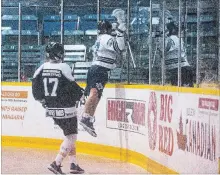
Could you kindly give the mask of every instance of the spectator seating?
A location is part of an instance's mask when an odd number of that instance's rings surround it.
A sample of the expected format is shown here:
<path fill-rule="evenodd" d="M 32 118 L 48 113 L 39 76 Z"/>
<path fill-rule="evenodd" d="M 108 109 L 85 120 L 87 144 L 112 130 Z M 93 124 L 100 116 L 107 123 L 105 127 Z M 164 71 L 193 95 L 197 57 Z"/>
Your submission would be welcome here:
<path fill-rule="evenodd" d="M 65 52 L 65 56 L 64 61 L 66 62 L 70 62 L 74 63 L 82 61 L 82 62 L 86 61 L 86 46 L 84 45 L 64 45 Z"/>
<path fill-rule="evenodd" d="M 121 78 L 122 74 L 122 68 L 116 68 L 112 70 L 109 72 L 109 80 L 119 82 L 117 81 L 121 81 L 122 77 Z"/>
<path fill-rule="evenodd" d="M 87 73 L 90 66 L 91 67 L 92 62 L 76 62 L 76 63 L 72 65 L 72 67 L 73 75 L 76 81 L 85 81 L 87 77 Z"/>
<path fill-rule="evenodd" d="M 22 30 L 30 30 L 37 31 L 38 26 L 37 28 L 38 18 L 34 15 L 22 15 Z M 18 30 L 18 27 L 19 15 L 3 15 L 2 18 L 2 26 L 5 27 L 10 27 L 12 31 L 13 30 Z"/>
<path fill-rule="evenodd" d="M 18 77 L 18 46 L 10 45 L 6 45 L 2 47 L 2 54 L 1 52 L 2 58 L 2 72 L 1 70 L 2 76 L 4 81 L 17 81 Z M 31 78 L 38 65 L 38 64 L 43 58 L 42 46 L 37 46 L 36 45 L 32 46 L 26 45 L 22 45 L 21 50 L 21 74 L 26 76 L 27 78 Z"/>
<path fill-rule="evenodd" d="M 50 36 L 54 30 L 56 32 L 61 31 L 61 19 L 60 15 L 45 15 L 43 19 L 43 26 L 44 36 Z M 78 20 L 78 16 L 76 15 L 64 15 L 64 31 L 73 31 L 77 29 Z"/>

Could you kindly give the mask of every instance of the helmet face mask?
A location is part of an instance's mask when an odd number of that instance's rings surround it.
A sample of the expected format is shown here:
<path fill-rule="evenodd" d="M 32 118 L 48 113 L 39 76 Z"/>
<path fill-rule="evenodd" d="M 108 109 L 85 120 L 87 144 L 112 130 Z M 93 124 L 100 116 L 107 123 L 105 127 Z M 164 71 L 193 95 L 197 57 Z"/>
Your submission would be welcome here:
<path fill-rule="evenodd" d="M 64 46 L 61 44 L 57 42 L 50 42 L 46 47 L 46 55 L 50 60 L 58 62 L 61 61 L 65 60 L 64 59 L 65 52 L 64 50 Z"/>
<path fill-rule="evenodd" d="M 112 25 L 109 21 L 103 20 L 99 22 L 98 23 L 98 34 L 111 34 L 112 30 Z"/>

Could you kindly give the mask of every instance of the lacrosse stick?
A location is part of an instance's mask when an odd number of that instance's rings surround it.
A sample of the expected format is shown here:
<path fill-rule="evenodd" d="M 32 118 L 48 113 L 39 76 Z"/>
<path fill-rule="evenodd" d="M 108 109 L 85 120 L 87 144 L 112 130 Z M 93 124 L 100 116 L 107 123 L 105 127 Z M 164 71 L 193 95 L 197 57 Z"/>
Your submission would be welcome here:
<path fill-rule="evenodd" d="M 123 31 L 125 32 L 125 37 L 126 43 L 128 47 L 129 53 L 131 57 L 134 69 L 135 67 L 136 69 L 136 65 L 135 62 L 131 48 L 130 43 L 128 39 L 127 35 L 125 31 L 126 31 L 125 18 L 125 11 L 121 9 L 116 9 L 112 12 L 112 16 L 116 18 L 119 25 L 118 28 Z"/>

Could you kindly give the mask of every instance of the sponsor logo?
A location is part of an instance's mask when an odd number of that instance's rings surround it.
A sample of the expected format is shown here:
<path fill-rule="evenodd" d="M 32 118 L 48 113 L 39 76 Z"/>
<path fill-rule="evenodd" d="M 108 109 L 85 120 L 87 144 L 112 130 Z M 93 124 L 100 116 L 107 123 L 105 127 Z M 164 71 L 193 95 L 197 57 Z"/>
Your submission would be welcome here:
<path fill-rule="evenodd" d="M 181 114 L 179 124 L 179 133 L 177 130 L 177 142 L 178 148 L 184 151 L 186 148 L 187 140 L 187 136 L 183 134 L 183 125 L 182 116 L 182 112 Z"/>
<path fill-rule="evenodd" d="M 161 94 L 160 97 L 160 101 L 157 101 L 157 97 L 155 92 L 151 92 L 149 99 L 148 110 L 148 134 L 149 146 L 151 150 L 156 150 L 157 146 L 159 151 L 170 156 L 172 156 L 174 148 L 174 141 L 173 130 L 171 127 L 173 115 L 173 108 L 172 110 L 173 99 L 172 95 L 166 94 Z M 157 111 L 157 106 L 159 103 L 159 111 Z"/>
<path fill-rule="evenodd" d="M 198 103 L 198 109 L 196 114 L 195 109 L 187 108 L 186 111 L 186 116 L 182 116 L 182 112 L 181 112 L 179 120 L 179 131 L 177 131 L 177 140 L 178 148 L 183 151 L 193 154 L 207 160 L 212 161 L 217 161 L 217 131 L 216 126 L 217 122 L 215 121 L 219 121 L 219 111 L 218 113 L 219 106 L 219 102 L 217 99 L 205 98 L 199 98 Z"/>
<path fill-rule="evenodd" d="M 65 112 L 64 109 L 47 109 L 46 114 L 47 117 L 64 117 L 65 116 Z"/>
<path fill-rule="evenodd" d="M 24 120 L 26 112 L 28 108 L 27 100 L 28 96 L 28 91 L 8 91 L 2 90 L 1 97 L 2 97 L 1 102 L 2 102 L 1 109 L 1 115 L 2 119 L 7 120 Z"/>
<path fill-rule="evenodd" d="M 111 98 L 107 99 L 107 128 L 123 130 L 137 133 L 145 135 L 144 133 L 145 125 L 145 101 L 134 100 L 124 99 L 109 99 Z"/>
<path fill-rule="evenodd" d="M 179 124 L 179 131 L 177 131 L 177 140 L 178 148 L 183 151 L 186 151 L 193 154 L 205 159 L 212 161 L 216 161 L 217 160 L 216 155 L 216 128 L 214 124 L 207 123 L 205 122 L 188 119 L 183 119 L 182 114 L 180 115 Z"/>
<path fill-rule="evenodd" d="M 199 98 L 198 108 L 203 109 L 209 109 L 214 111 L 218 111 L 219 101 L 217 99 L 203 98 Z"/>
<path fill-rule="evenodd" d="M 151 92 L 148 106 L 148 129 L 149 145 L 150 149 L 154 150 L 156 146 L 157 132 L 157 103 L 156 94 L 155 92 Z"/>

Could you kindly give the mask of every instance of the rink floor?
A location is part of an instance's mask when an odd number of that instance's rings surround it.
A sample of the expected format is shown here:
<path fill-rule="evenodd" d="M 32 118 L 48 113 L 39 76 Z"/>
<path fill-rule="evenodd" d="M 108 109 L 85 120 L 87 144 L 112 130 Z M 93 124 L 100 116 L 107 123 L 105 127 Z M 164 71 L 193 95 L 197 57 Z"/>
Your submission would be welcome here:
<path fill-rule="evenodd" d="M 2 147 L 2 174 L 54 174 L 48 170 L 47 167 L 54 159 L 58 151 L 40 149 L 24 148 L 6 147 Z M 86 174 L 139 174 L 137 173 L 143 174 L 147 174 L 146 170 L 143 169 L 135 165 L 123 162 L 117 160 L 109 159 L 97 156 L 93 156 L 84 154 L 78 154 L 77 157 L 78 164 L 84 169 Z M 64 160 L 62 169 L 64 173 L 69 173 L 69 162 L 68 157 Z"/>

